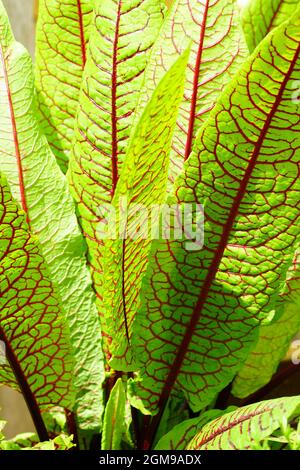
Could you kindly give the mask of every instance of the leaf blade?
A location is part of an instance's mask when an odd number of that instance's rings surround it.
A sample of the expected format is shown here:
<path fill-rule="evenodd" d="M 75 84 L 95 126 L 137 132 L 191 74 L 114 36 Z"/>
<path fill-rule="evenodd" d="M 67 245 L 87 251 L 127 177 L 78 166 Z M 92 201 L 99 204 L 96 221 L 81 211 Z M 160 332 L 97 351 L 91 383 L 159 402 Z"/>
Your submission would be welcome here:
<path fill-rule="evenodd" d="M 0 193 L 1 266 L 1 296 L 0 300 L 1 310 L 0 336 L 6 347 L 7 356 L 11 363 L 12 370 L 19 374 L 14 378 L 8 363 L 0 366 L 0 379 L 2 383 L 12 386 L 18 385 L 25 394 L 25 400 L 31 393 L 38 404 L 43 407 L 55 404 L 71 409 L 73 405 L 73 399 L 71 387 L 73 366 L 68 339 L 66 332 L 60 304 L 49 278 L 45 263 L 40 253 L 37 240 L 29 234 L 24 213 L 13 199 L 5 178 L 1 174 L 0 179 L 1 189 Z"/>
<path fill-rule="evenodd" d="M 83 70 L 86 62 L 86 50 L 89 37 L 89 27 L 92 17 L 94 0 L 70 0 L 63 2 L 56 0 L 39 0 L 39 13 L 37 25 L 36 46 L 36 64 L 35 71 L 37 95 L 41 117 L 40 121 L 43 132 L 46 136 L 51 147 L 63 172 L 67 171 L 69 155 L 73 136 L 74 121 L 77 109 L 77 103 Z"/>
<path fill-rule="evenodd" d="M 208 422 L 209 422 L 226 413 L 226 410 L 209 410 L 199 417 L 191 419 L 186 420 L 177 425 L 170 431 L 161 438 L 155 447 L 155 450 L 184 450 L 189 443 L 192 439 L 204 426 Z"/>
<path fill-rule="evenodd" d="M 77 203 L 81 226 L 87 241 L 89 253 L 89 260 L 98 301 L 98 307 L 101 318 L 106 354 L 109 358 L 109 347 L 110 339 L 107 331 L 108 327 L 103 314 L 102 294 L 102 259 L 103 243 L 97 234 L 101 214 L 99 214 L 99 206 L 111 203 L 125 154 L 132 124 L 133 112 L 137 104 L 143 72 L 146 65 L 148 51 L 156 38 L 163 19 L 164 5 L 163 0 L 135 0 L 128 2 L 117 0 L 109 0 L 104 2 L 100 1 L 95 6 L 95 20 L 91 34 L 90 44 L 80 97 L 79 111 L 76 126 L 76 136 L 68 174 L 71 188 L 74 198 Z"/>
<path fill-rule="evenodd" d="M 288 352 L 291 342 L 299 331 L 300 327 L 299 311 L 300 299 L 299 272 L 299 256 L 296 255 L 293 263 L 288 272 L 288 277 L 285 290 L 281 297 L 279 305 L 275 312 L 275 320 L 269 325 L 262 325 L 260 328 L 258 341 L 254 348 L 249 355 L 245 363 L 239 372 L 233 383 L 232 394 L 240 398 L 245 398 L 267 384 Z"/>
<path fill-rule="evenodd" d="M 121 446 L 122 436 L 125 429 L 125 417 L 126 395 L 123 383 L 120 377 L 115 384 L 111 392 L 106 408 L 104 416 L 103 435 L 102 433 L 101 450 L 120 450 Z"/>
<path fill-rule="evenodd" d="M 300 2 L 297 0 L 251 0 L 245 7 L 242 12 L 242 22 L 246 40 L 251 53 L 270 31 L 278 26 L 285 21 L 289 19 L 294 12 Z"/>
<path fill-rule="evenodd" d="M 293 256 L 299 235 L 299 206 L 297 177 L 300 156 L 292 150 L 297 148 L 299 122 L 294 117 L 294 103 L 290 100 L 291 84 L 299 66 L 299 10 L 289 23 L 278 29 L 262 43 L 223 94 L 209 120 L 199 133 L 195 150 L 187 162 L 185 170 L 169 200 L 169 204 L 200 203 L 205 209 L 205 244 L 201 251 L 192 251 L 185 245 L 188 239 L 160 241 L 154 244 L 151 254 L 152 259 L 142 289 L 142 306 L 137 317 L 137 331 L 134 342 L 141 369 L 141 381 L 137 386 L 139 396 L 153 413 L 161 411 L 174 386 L 182 389 L 191 407 L 196 411 L 207 405 L 233 378 L 257 336 L 257 329 L 266 309 L 272 309 L 285 280 L 286 272 Z M 268 67 L 269 85 L 258 86 L 265 79 L 264 67 Z M 278 135 L 278 126 L 284 123 L 285 118 L 290 123 L 284 125 L 284 134 Z M 277 182 L 278 186 L 269 187 L 270 174 Z M 277 266 L 272 253 L 279 249 Z M 271 49 L 275 72 L 268 59 Z M 278 193 L 285 195 L 279 204 Z M 283 45 L 283 41 L 287 36 L 289 44 Z M 276 148 L 281 160 L 276 161 Z"/>
<path fill-rule="evenodd" d="M 186 68 L 189 52 L 189 48 L 172 66 L 160 82 L 147 105 L 131 139 L 125 159 L 122 174 L 119 180 L 113 200 L 113 204 L 116 209 L 116 226 L 121 228 L 125 225 L 125 233 L 104 241 L 104 285 L 105 295 L 103 303 L 107 317 L 107 323 L 111 329 L 109 333 L 112 338 L 110 364 L 117 370 L 133 371 L 137 368 L 130 344 L 133 331 L 134 318 L 139 304 L 139 292 L 148 261 L 148 254 L 151 242 L 151 233 L 149 233 L 149 213 L 155 204 L 159 205 L 164 202 L 168 173 L 170 148 L 179 104 L 182 98 Z M 151 230 L 158 224 L 157 215 L 151 213 Z M 126 211 L 125 220 L 122 207 L 123 199 L 126 199 Z M 136 227 L 144 228 L 136 233 Z"/>
<path fill-rule="evenodd" d="M 250 449 L 252 444 L 265 438 L 270 436 L 275 430 L 279 428 L 285 419 L 289 419 L 294 416 L 299 416 L 299 397 L 287 397 L 261 402 L 245 407 L 240 408 L 217 419 L 207 424 L 191 441 L 188 445 L 187 449 L 200 450 L 227 450 Z"/>
<path fill-rule="evenodd" d="M 101 384 L 105 378 L 102 364 L 101 339 L 100 326 L 92 289 L 90 275 L 87 269 L 85 255 L 86 248 L 76 219 L 75 208 L 64 176 L 60 170 L 45 138 L 41 133 L 36 117 L 36 108 L 34 98 L 32 63 L 29 55 L 21 45 L 15 42 L 4 7 L 0 2 L 0 81 L 1 85 L 0 104 L 1 123 L 0 128 L 0 169 L 6 176 L 14 197 L 21 203 L 32 233 L 38 237 L 43 255 L 47 263 L 52 280 L 56 285 L 64 306 L 70 330 L 75 359 L 75 379 L 78 392 L 76 403 L 78 418 L 83 427 L 92 425 L 98 428 L 102 409 L 102 391 Z M 85 406 L 86 399 L 90 406 Z"/>
<path fill-rule="evenodd" d="M 152 51 L 146 71 L 144 84 L 139 105 L 141 111 L 165 72 L 179 55 L 192 43 L 183 100 L 181 104 L 173 140 L 169 178 L 171 185 L 183 169 L 183 164 L 191 152 L 198 131 L 208 117 L 210 112 L 213 108 L 219 95 L 226 84 L 234 75 L 247 55 L 247 51 L 242 33 L 239 26 L 239 18 L 235 0 L 202 1 L 198 0 L 175 0 L 172 4 L 161 31 Z M 138 109 L 136 119 L 141 115 Z"/>

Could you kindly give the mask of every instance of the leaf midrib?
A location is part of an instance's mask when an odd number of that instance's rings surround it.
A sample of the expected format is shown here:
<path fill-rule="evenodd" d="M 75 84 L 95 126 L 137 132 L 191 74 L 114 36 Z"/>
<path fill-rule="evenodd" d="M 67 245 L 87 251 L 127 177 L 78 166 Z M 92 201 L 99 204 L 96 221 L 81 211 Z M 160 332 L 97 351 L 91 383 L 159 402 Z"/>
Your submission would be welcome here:
<path fill-rule="evenodd" d="M 273 28 L 273 26 L 276 18 L 281 8 L 283 2 L 284 1 L 280 0 L 277 6 L 274 11 L 270 22 L 268 26 L 267 24 L 267 35 Z"/>
<path fill-rule="evenodd" d="M 265 413 L 272 411 L 272 407 L 270 408 L 265 408 L 262 410 L 257 411 L 250 413 L 247 415 L 229 422 L 228 425 L 222 427 L 222 426 L 215 431 L 206 438 L 202 439 L 199 444 L 197 442 L 196 448 L 197 450 L 201 448 L 202 446 L 207 444 L 211 441 L 215 439 L 215 438 L 228 431 L 231 431 L 234 427 L 243 423 L 248 420 L 253 418 L 253 417 L 262 415 Z M 224 416 L 221 418 L 219 419 L 224 419 Z"/>
<path fill-rule="evenodd" d="M 19 361 L 13 350 L 7 337 L 3 329 L 0 324 L 0 339 L 2 339 L 5 345 L 5 352 L 8 360 L 26 403 L 34 424 L 40 440 L 45 441 L 49 440 L 48 433 L 42 418 L 40 409 L 35 397 L 29 385 L 26 377 L 23 371 Z"/>
<path fill-rule="evenodd" d="M 158 402 L 158 408 L 163 408 L 174 385 L 180 372 L 183 361 L 188 350 L 189 345 L 199 320 L 213 281 L 217 273 L 222 258 L 236 217 L 247 188 L 248 183 L 257 162 L 258 157 L 265 138 L 272 120 L 280 104 L 282 96 L 295 66 L 300 52 L 300 44 L 299 44 L 292 61 L 283 81 L 275 101 L 264 125 L 259 138 L 255 146 L 243 179 L 226 223 L 215 255 L 210 266 L 205 280 L 192 315 L 191 321 L 187 327 L 186 332 L 182 341 L 178 348 L 177 354 L 170 370 Z"/>
<path fill-rule="evenodd" d="M 8 74 L 2 45 L 0 43 L 0 53 L 3 71 L 5 84 L 7 95 L 11 120 L 12 129 L 16 160 L 17 164 L 19 185 L 21 204 L 26 216 L 26 221 L 30 229 L 30 222 L 28 212 L 24 180 L 24 176 L 21 156 L 17 128 L 15 115 L 12 97 L 10 89 L 9 82 Z"/>
<path fill-rule="evenodd" d="M 86 47 L 85 38 L 83 21 L 83 17 L 81 5 L 81 0 L 77 0 L 78 17 L 79 27 L 80 39 L 80 43 L 82 59 L 82 70 L 84 69 L 86 62 Z"/>
<path fill-rule="evenodd" d="M 190 116 L 189 120 L 185 151 L 185 161 L 189 157 L 192 147 L 196 114 L 196 110 L 198 93 L 198 85 L 201 68 L 203 50 L 205 35 L 209 4 L 210 0 L 206 0 L 206 3 L 204 8 L 202 24 L 201 24 L 199 45 L 196 58 L 193 83 L 193 89 L 190 110 Z"/>
<path fill-rule="evenodd" d="M 118 180 L 118 140 L 117 117 L 117 66 L 118 62 L 117 60 L 118 50 L 119 34 L 121 15 L 122 0 L 119 0 L 116 22 L 116 26 L 113 45 L 112 72 L 112 79 L 111 102 L 112 109 L 111 114 L 112 138 L 112 183 L 111 198 L 114 194 Z"/>

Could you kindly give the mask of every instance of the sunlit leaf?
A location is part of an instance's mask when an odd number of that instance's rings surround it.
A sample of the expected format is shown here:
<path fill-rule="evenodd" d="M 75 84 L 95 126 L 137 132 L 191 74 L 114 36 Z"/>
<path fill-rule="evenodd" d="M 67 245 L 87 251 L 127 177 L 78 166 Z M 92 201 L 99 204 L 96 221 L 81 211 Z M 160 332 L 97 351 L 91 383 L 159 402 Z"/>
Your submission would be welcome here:
<path fill-rule="evenodd" d="M 35 74 L 41 127 L 46 136 L 63 172 L 67 171 L 69 157 L 74 130 L 74 122 L 77 110 L 79 93 L 83 71 L 86 62 L 87 46 L 89 35 L 89 26 L 91 22 L 95 0 L 39 0 L 39 14 L 36 33 L 36 61 Z"/>

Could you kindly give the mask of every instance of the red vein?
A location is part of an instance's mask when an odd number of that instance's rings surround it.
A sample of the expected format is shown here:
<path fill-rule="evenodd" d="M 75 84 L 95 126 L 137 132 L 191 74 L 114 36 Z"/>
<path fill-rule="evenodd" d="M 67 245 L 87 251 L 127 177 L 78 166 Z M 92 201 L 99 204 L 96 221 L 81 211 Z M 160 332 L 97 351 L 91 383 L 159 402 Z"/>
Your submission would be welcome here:
<path fill-rule="evenodd" d="M 130 342 L 129 337 L 129 331 L 127 317 L 126 301 L 125 280 L 125 261 L 126 241 L 126 230 L 125 228 L 124 240 L 123 238 L 122 249 L 122 298 L 123 314 L 124 318 L 126 335 L 128 343 Z"/>
<path fill-rule="evenodd" d="M 145 443 L 146 448 L 150 445 L 156 428 L 161 418 L 162 412 L 168 399 L 170 393 L 176 381 L 195 330 L 198 323 L 212 284 L 216 275 L 227 244 L 234 223 L 241 203 L 245 194 L 252 173 L 255 168 L 260 151 L 272 120 L 282 99 L 283 94 L 297 61 L 300 51 L 300 43 L 294 57 L 279 90 L 278 94 L 262 130 L 254 149 L 243 179 L 241 182 L 239 190 L 236 196 L 223 231 L 219 244 L 200 293 L 192 315 L 190 323 L 187 328 L 174 361 L 171 367 L 161 394 L 158 404 L 160 411 L 154 418 L 149 432 L 149 436 Z"/>
<path fill-rule="evenodd" d="M 193 88 L 190 111 L 190 115 L 188 129 L 185 151 L 185 160 L 188 158 L 191 152 L 193 140 L 194 128 L 195 121 L 196 115 L 197 99 L 198 93 L 198 85 L 202 60 L 203 48 L 205 34 L 207 18 L 209 5 L 209 0 L 207 0 L 203 16 L 203 21 L 201 27 L 199 45 L 196 60 L 194 73 Z"/>
<path fill-rule="evenodd" d="M 113 53 L 112 76 L 112 83 L 111 100 L 112 110 L 111 114 L 112 134 L 112 197 L 114 194 L 118 178 L 118 146 L 117 113 L 117 107 L 116 103 L 117 95 L 117 62 L 118 44 L 120 23 L 121 13 L 122 0 L 120 0 L 118 7 L 116 25 L 113 47 Z"/>
<path fill-rule="evenodd" d="M 77 0 L 78 18 L 79 22 L 80 38 L 81 43 L 82 63 L 82 69 L 84 68 L 86 61 L 86 46 L 84 32 L 83 17 L 81 5 L 81 0 Z"/>
<path fill-rule="evenodd" d="M 268 26 L 267 27 L 267 33 L 268 33 L 273 29 L 273 25 L 282 5 L 282 1 L 280 1 L 277 7 L 273 13 L 271 20 Z"/>
<path fill-rule="evenodd" d="M 236 426 L 243 423 L 248 420 L 256 416 L 262 415 L 263 414 L 272 410 L 272 408 L 266 408 L 266 409 L 255 411 L 245 416 L 243 416 L 232 421 L 228 423 L 228 425 L 222 427 L 222 426 L 213 432 L 208 436 L 203 438 L 200 442 L 196 444 L 196 449 L 197 449 L 213 440 L 217 437 L 225 432 L 229 431 Z"/>
<path fill-rule="evenodd" d="M 49 440 L 48 433 L 42 418 L 39 406 L 24 374 L 20 364 L 12 349 L 8 340 L 2 328 L 0 326 L 0 337 L 5 344 L 5 352 L 9 363 L 13 371 L 23 396 L 25 400 L 38 434 L 40 441 L 45 441 Z"/>
<path fill-rule="evenodd" d="M 26 220 L 28 225 L 30 225 L 28 213 L 28 209 L 26 199 L 23 171 L 20 150 L 16 122 L 9 82 L 5 61 L 2 47 L 0 44 L 0 52 L 3 71 L 8 100 L 12 127 L 14 144 L 15 148 L 15 154 L 17 162 L 18 174 L 21 203 L 23 209 L 26 215 Z"/>

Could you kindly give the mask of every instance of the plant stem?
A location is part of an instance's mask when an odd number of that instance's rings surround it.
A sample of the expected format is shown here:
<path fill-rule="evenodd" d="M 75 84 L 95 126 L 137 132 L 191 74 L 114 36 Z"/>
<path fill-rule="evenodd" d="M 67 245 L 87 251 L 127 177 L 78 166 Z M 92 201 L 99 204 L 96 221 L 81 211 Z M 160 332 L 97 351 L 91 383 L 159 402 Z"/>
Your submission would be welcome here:
<path fill-rule="evenodd" d="M 228 384 L 219 394 L 214 407 L 217 409 L 221 409 L 222 410 L 226 409 L 228 405 L 228 401 L 230 397 L 231 393 L 232 386 L 233 382 L 232 382 Z"/>
<path fill-rule="evenodd" d="M 76 446 L 76 447 L 71 448 L 74 450 L 80 450 L 78 435 L 76 419 L 74 412 L 65 409 L 65 412 L 67 427 L 69 434 L 74 436 L 73 441 Z"/>
<path fill-rule="evenodd" d="M 41 442 L 49 440 L 49 436 L 46 427 L 42 418 L 41 413 L 39 406 L 31 389 L 24 374 L 19 362 L 12 349 L 2 329 L 0 327 L 0 339 L 4 341 L 6 349 L 6 356 L 11 367 L 13 371 L 17 381 L 21 392 L 24 398 L 26 403 L 38 435 Z"/>

